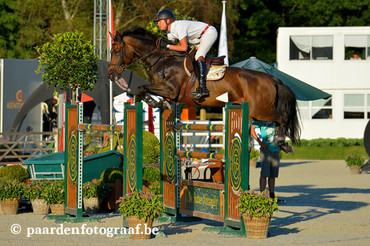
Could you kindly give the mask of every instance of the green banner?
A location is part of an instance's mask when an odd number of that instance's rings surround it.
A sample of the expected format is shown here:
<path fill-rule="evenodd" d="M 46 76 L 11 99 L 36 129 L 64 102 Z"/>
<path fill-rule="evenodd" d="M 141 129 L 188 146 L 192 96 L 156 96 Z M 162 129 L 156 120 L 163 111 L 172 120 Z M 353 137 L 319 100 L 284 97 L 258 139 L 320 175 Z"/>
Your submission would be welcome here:
<path fill-rule="evenodd" d="M 188 210 L 202 212 L 215 215 L 221 215 L 220 212 L 220 190 L 200 187 L 191 186 L 187 186 L 186 197 L 187 197 L 186 208 Z"/>

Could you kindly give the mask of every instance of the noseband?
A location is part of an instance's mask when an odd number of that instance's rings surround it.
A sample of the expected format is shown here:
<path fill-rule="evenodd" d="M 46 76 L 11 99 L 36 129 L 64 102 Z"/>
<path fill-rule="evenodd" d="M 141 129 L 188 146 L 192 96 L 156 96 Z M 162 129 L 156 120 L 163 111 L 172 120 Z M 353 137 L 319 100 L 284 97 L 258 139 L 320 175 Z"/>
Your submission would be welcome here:
<path fill-rule="evenodd" d="M 115 66 L 117 66 L 115 70 L 118 74 L 121 74 L 126 68 L 124 64 L 124 55 L 125 57 L 124 50 L 124 45 L 125 43 L 123 39 L 121 40 L 123 41 L 112 43 L 112 47 L 114 45 L 120 45 L 122 49 L 121 50 L 121 55 L 120 60 L 118 63 L 114 64 L 109 64 L 108 67 Z M 156 48 L 146 55 L 142 57 L 130 62 L 127 66 L 128 67 L 134 64 L 140 60 L 143 61 L 153 54 L 156 50 L 160 49 L 160 40 L 159 38 L 156 42 Z"/>

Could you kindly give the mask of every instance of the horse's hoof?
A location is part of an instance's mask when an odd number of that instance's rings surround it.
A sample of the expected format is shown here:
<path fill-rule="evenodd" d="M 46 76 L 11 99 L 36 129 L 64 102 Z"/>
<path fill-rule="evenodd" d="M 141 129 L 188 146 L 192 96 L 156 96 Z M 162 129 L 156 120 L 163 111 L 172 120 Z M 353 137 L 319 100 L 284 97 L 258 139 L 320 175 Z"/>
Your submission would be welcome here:
<path fill-rule="evenodd" d="M 279 145 L 280 149 L 289 154 L 294 154 L 294 150 L 292 146 L 291 147 L 288 143 L 284 143 L 284 144 L 280 146 Z"/>
<path fill-rule="evenodd" d="M 160 108 L 165 109 L 171 109 L 171 105 L 170 104 L 167 100 L 162 100 L 160 103 Z"/>

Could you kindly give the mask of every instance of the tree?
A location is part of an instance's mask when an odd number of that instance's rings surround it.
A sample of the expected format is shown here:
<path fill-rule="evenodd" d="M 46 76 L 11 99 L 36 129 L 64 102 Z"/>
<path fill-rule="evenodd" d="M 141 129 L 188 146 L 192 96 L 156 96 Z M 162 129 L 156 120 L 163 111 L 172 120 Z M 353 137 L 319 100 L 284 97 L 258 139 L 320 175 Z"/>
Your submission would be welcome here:
<path fill-rule="evenodd" d="M 86 41 L 82 33 L 76 31 L 75 33 L 67 32 L 62 34 L 58 34 L 53 37 L 53 42 L 47 42 L 41 47 L 36 48 L 39 54 L 40 64 L 37 71 L 39 73 L 43 69 L 45 70 L 42 76 L 44 82 L 48 84 L 49 87 L 60 87 L 63 89 L 71 88 L 74 92 L 78 87 L 79 89 L 92 91 L 97 81 L 98 69 L 98 56 L 94 54 L 94 46 L 90 41 Z"/>
<path fill-rule="evenodd" d="M 0 53 L 0 57 L 12 58 L 16 58 L 18 55 L 16 51 L 16 44 L 18 35 L 19 27 L 18 22 L 19 24 L 19 16 L 17 12 L 17 4 L 16 0 L 0 0 Z"/>

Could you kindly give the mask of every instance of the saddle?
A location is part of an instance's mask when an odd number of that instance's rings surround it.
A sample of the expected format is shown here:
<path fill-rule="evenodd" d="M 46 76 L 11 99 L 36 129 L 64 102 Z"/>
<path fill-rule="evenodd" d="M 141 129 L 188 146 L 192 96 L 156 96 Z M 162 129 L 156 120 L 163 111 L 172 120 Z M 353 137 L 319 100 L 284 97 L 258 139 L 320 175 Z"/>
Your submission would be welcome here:
<path fill-rule="evenodd" d="M 184 69 L 186 73 L 189 77 L 188 81 L 184 83 L 180 90 L 179 96 L 177 101 L 180 102 L 191 105 L 196 105 L 196 100 L 192 99 L 191 92 L 195 92 L 199 85 L 198 77 L 195 73 L 194 69 L 193 64 L 195 54 L 195 50 L 193 47 L 186 56 L 184 60 Z M 213 57 L 206 56 L 205 60 L 207 68 L 207 81 L 211 80 L 215 81 L 219 80 L 223 78 L 226 71 L 226 64 L 224 64 L 224 58 L 227 56 Z M 204 100 L 203 98 L 199 100 Z"/>

